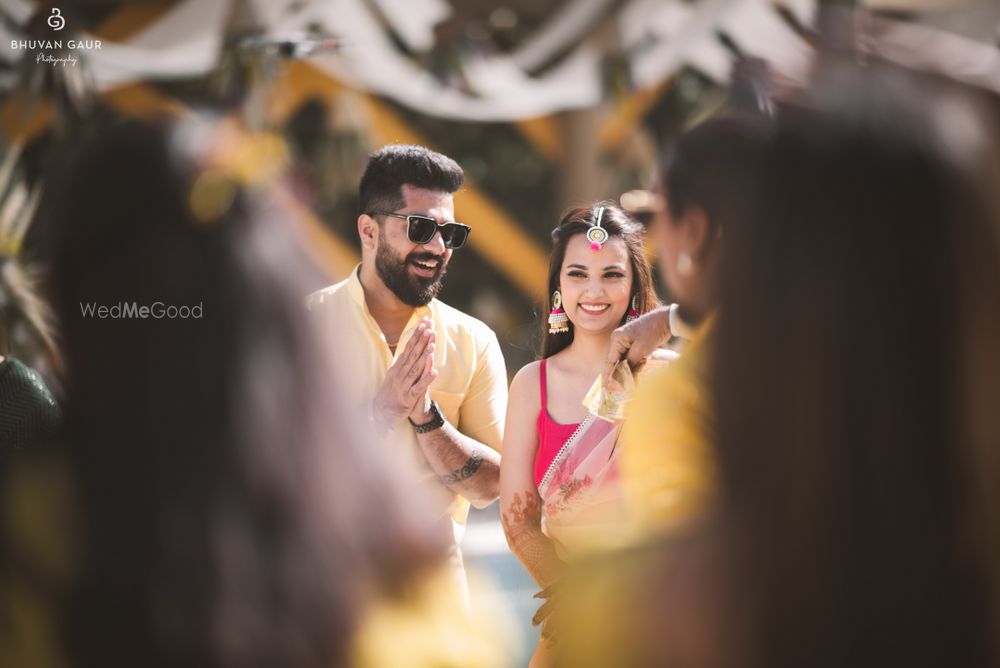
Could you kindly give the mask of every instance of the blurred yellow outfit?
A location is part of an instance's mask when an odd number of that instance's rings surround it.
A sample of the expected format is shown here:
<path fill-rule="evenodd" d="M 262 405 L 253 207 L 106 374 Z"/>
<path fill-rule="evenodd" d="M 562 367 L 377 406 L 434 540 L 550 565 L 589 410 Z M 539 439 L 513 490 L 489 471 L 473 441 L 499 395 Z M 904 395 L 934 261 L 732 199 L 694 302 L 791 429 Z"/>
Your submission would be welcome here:
<path fill-rule="evenodd" d="M 23 459 L 0 477 L 0 542 L 9 547 L 0 558 L 0 667 L 63 668 L 71 665 L 64 651 L 59 622 L 73 570 L 72 475 L 59 456 L 50 454 Z M 446 565 L 411 582 L 405 591 L 394 597 L 373 595 L 368 612 L 361 617 L 346 667 L 359 668 L 504 668 L 509 665 L 513 633 L 503 610 L 463 606 L 464 593 Z M 492 589 L 490 583 L 478 583 L 487 593 Z"/>
<path fill-rule="evenodd" d="M 477 594 L 475 601 L 460 614 L 456 614 L 457 604 L 463 594 L 448 571 L 438 571 L 415 583 L 398 598 L 378 601 L 363 620 L 355 638 L 351 668 L 506 668 L 511 665 L 516 636 L 507 611 L 497 606 L 484 605 L 484 601 L 495 598 L 495 588 L 490 582 L 475 581 Z"/>
<path fill-rule="evenodd" d="M 562 623 L 571 631 L 559 649 L 559 664 L 579 668 L 640 668 L 664 664 L 662 658 L 671 652 L 669 636 L 650 633 L 647 619 L 659 619 L 673 611 L 670 593 L 674 579 L 673 559 L 684 553 L 686 534 L 682 530 L 705 511 L 715 491 L 714 425 L 709 394 L 710 336 L 714 318 L 709 316 L 695 332 L 679 358 L 668 365 L 645 369 L 634 395 L 626 407 L 619 464 L 628 524 L 624 529 L 626 547 L 590 561 L 572 573 L 565 587 Z"/>
<path fill-rule="evenodd" d="M 708 395 L 709 353 L 707 342 L 715 318 L 710 316 L 699 328 L 679 359 L 665 368 L 650 370 L 639 384 L 635 395 L 627 407 L 622 436 L 621 473 L 629 517 L 629 540 L 638 541 L 663 535 L 703 512 L 715 488 L 714 462 L 711 449 L 714 438 L 714 424 Z"/>
<path fill-rule="evenodd" d="M 71 503 L 69 471 L 61 458 L 47 453 L 42 455 L 20 451 L 16 470 L 6 461 L 0 473 L 0 541 L 6 548 L 0 551 L 0 630 L 0 666 L 30 666 L 34 668 L 59 668 L 68 664 L 62 650 L 58 621 L 72 571 Z"/>

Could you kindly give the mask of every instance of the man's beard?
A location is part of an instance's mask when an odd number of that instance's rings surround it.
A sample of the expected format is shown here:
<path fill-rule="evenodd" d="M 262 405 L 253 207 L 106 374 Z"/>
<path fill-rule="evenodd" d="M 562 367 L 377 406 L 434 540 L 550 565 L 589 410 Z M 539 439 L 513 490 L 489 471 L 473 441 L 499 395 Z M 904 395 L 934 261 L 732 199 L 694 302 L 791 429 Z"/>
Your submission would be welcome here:
<path fill-rule="evenodd" d="M 383 282 L 403 303 L 413 307 L 424 306 L 437 296 L 442 286 L 442 280 L 446 272 L 444 257 L 429 253 L 412 252 L 405 259 L 390 248 L 381 234 L 380 241 L 375 260 L 376 273 Z M 408 268 L 411 262 L 416 260 L 424 261 L 431 260 L 438 261 L 437 271 L 433 277 L 425 278 L 413 275 Z"/>

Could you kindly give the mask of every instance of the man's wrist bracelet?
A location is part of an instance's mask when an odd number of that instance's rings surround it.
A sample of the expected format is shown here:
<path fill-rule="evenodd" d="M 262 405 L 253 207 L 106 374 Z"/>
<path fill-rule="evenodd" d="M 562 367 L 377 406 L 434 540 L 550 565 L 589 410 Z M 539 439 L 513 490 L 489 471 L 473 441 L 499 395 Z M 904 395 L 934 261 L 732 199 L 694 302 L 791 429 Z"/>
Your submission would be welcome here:
<path fill-rule="evenodd" d="M 444 417 L 435 401 L 430 401 L 430 410 L 432 417 L 429 422 L 422 424 L 418 424 L 411 419 L 413 418 L 408 418 L 416 433 L 421 434 L 430 432 L 442 427 L 445 423 Z"/>

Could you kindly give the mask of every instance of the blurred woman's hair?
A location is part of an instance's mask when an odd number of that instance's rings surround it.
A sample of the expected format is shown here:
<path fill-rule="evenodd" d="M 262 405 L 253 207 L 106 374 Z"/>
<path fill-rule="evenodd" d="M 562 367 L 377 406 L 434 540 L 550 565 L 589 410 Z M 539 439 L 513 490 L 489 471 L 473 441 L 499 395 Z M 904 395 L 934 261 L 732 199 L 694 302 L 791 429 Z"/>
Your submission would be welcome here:
<path fill-rule="evenodd" d="M 672 220 L 677 221 L 690 207 L 697 206 L 704 210 L 711 228 L 724 227 L 746 215 L 748 203 L 752 197 L 752 176 L 760 160 L 762 147 L 770 126 L 767 118 L 746 113 L 729 113 L 702 122 L 681 134 L 670 148 L 661 155 L 659 169 L 659 186 L 667 201 Z"/>
<path fill-rule="evenodd" d="M 126 123 L 99 134 L 73 159 L 49 194 L 55 307 L 64 332 L 67 369 L 67 438 L 79 499 L 81 548 L 70 620 L 72 656 L 80 666 L 299 666 L 315 668 L 343 665 L 355 627 L 372 595 L 395 591 L 442 556 L 446 538 L 426 526 L 433 514 L 404 485 L 399 470 L 360 430 L 357 418 L 339 408 L 347 390 L 332 385 L 331 346 L 304 311 L 305 295 L 322 281 L 299 242 L 277 188 L 258 181 L 274 154 L 238 133 L 221 135 L 191 120 L 175 127 Z"/>
<path fill-rule="evenodd" d="M 737 666 L 997 666 L 998 462 L 1000 447 L 1000 250 L 996 213 L 996 130 L 971 95 L 952 85 L 885 66 L 837 64 L 821 70 L 818 85 L 779 113 L 773 144 L 753 183 L 758 198 L 745 223 L 729 229 L 716 372 L 719 465 L 724 523 L 737 547 L 729 554 L 740 591 L 733 594 L 733 621 L 750 641 L 735 649 Z"/>
<path fill-rule="evenodd" d="M 575 236 L 585 234 L 596 223 L 599 210 L 604 209 L 600 224 L 612 238 L 621 238 L 626 246 L 632 270 L 632 282 L 630 300 L 634 297 L 638 313 L 643 314 L 659 305 L 653 285 L 651 268 L 645 254 L 643 244 L 644 228 L 613 203 L 605 201 L 586 207 L 579 207 L 568 210 L 551 234 L 554 243 L 550 256 L 548 275 L 548 288 L 545 315 L 552 311 L 554 292 L 559 289 L 561 271 L 569 240 Z M 559 334 L 550 334 L 547 320 L 542 318 L 542 334 L 541 357 L 548 358 L 569 346 L 574 337 L 574 324 L 569 322 L 569 331 Z"/>
<path fill-rule="evenodd" d="M 38 286 L 39 282 L 37 272 L 25 266 L 14 256 L 0 253 L 0 356 L 17 355 L 31 362 L 34 355 L 55 359 L 56 349 L 53 320 L 49 306 L 40 296 Z"/>
<path fill-rule="evenodd" d="M 24 238 L 31 222 L 35 217 L 40 192 L 37 188 L 32 192 L 18 179 L 16 165 L 21 155 L 20 149 L 15 146 L 8 149 L 0 167 L 0 356 L 16 355 L 30 366 L 40 366 L 52 373 L 57 363 L 57 356 L 53 322 L 50 308 L 40 294 L 40 272 L 25 260 L 23 246 Z"/>

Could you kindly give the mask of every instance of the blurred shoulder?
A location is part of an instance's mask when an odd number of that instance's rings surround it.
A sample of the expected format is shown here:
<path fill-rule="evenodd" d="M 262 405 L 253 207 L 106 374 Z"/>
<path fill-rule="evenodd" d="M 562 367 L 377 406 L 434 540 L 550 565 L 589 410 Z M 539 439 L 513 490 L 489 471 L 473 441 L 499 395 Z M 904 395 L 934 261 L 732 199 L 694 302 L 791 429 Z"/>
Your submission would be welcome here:
<path fill-rule="evenodd" d="M 682 357 L 673 351 L 659 349 L 651 355 L 647 361 L 635 374 L 637 387 L 634 399 L 640 402 L 662 395 L 666 387 L 673 383 Z"/>
<path fill-rule="evenodd" d="M 338 304 L 343 300 L 348 298 L 348 292 L 347 287 L 351 279 L 347 278 L 339 282 L 316 291 L 310 294 L 306 298 L 306 305 L 311 310 L 317 310 L 329 307 Z"/>

